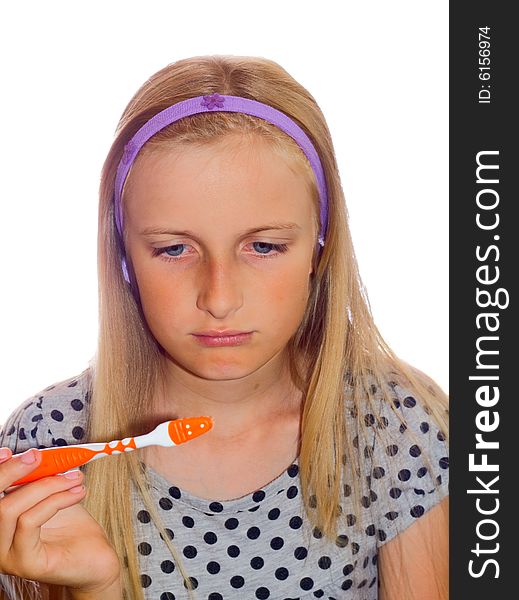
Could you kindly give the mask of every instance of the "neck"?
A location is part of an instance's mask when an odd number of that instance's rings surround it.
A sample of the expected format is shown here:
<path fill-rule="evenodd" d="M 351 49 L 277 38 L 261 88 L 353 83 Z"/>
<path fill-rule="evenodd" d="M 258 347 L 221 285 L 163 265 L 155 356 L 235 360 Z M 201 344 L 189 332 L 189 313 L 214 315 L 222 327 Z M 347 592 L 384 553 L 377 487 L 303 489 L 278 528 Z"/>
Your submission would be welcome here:
<path fill-rule="evenodd" d="M 234 380 L 210 381 L 197 377 L 175 366 L 166 370 L 163 385 L 159 387 L 154 406 L 154 414 L 162 420 L 192 416 L 212 416 L 214 424 L 211 434 L 211 443 L 227 442 L 244 438 L 251 439 L 262 434 L 276 424 L 300 419 L 303 401 L 303 393 L 293 384 L 286 360 L 280 360 L 276 363 L 272 363 L 245 377 Z"/>

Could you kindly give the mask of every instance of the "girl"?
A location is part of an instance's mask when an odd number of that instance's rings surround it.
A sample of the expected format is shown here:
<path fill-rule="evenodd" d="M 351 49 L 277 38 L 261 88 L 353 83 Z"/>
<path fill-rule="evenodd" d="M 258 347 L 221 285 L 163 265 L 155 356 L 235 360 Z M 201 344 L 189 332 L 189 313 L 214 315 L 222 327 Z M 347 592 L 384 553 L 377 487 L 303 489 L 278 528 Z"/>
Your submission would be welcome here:
<path fill-rule="evenodd" d="M 332 141 L 322 113 L 312 96 L 275 62 L 261 58 L 204 55 L 170 64 L 146 81 L 126 107 L 103 169 L 100 190 L 98 251 L 100 325 L 98 350 L 85 372 L 35 393 L 10 416 L 0 433 L 0 442 L 7 454 L 0 466 L 0 513 L 0 574 L 7 598 L 133 599 L 276 599 L 435 600 L 447 598 L 448 462 L 448 398 L 435 382 L 394 355 L 375 326 L 356 263 Z M 207 434 L 177 448 L 152 447 L 83 465 L 74 479 L 54 475 L 10 490 L 8 486 L 37 465 L 28 449 L 117 439 L 146 433 L 163 420 L 200 415 L 212 416 L 215 427 Z"/>

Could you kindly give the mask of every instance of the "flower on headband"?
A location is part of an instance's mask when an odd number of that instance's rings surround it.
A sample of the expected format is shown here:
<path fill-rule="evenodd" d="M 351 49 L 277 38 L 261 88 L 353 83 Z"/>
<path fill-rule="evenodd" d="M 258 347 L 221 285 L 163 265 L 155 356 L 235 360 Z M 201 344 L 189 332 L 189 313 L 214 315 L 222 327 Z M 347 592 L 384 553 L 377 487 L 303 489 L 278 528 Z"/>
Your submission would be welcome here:
<path fill-rule="evenodd" d="M 225 100 L 225 98 L 221 96 L 217 93 L 213 93 L 212 95 L 204 96 L 203 101 L 202 99 L 201 105 L 206 107 L 208 109 L 212 109 L 216 107 L 222 108 Z"/>
<path fill-rule="evenodd" d="M 131 157 L 136 148 L 136 147 L 135 143 L 131 140 L 124 146 L 124 153 L 123 151 L 122 161 L 125 165 L 129 163 L 131 159 Z"/>

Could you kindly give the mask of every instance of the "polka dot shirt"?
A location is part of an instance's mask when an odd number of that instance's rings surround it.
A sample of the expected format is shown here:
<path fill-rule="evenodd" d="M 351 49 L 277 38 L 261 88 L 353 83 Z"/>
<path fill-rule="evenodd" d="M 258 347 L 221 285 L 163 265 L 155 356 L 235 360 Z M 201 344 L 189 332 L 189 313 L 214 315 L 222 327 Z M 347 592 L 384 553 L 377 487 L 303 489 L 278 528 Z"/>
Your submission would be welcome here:
<path fill-rule="evenodd" d="M 339 531 L 333 543 L 326 539 L 318 528 L 311 528 L 304 516 L 297 460 L 275 479 L 252 493 L 237 499 L 223 501 L 202 499 L 168 481 L 150 467 L 141 463 L 151 485 L 150 491 L 165 525 L 167 534 L 179 552 L 197 598 L 201 600 L 256 599 L 286 600 L 322 598 L 326 600 L 378 600 L 378 550 L 448 495 L 448 450 L 443 433 L 416 399 L 398 386 L 393 386 L 395 406 L 407 420 L 405 426 L 384 403 L 378 420 L 370 413 L 363 415 L 367 426 L 390 428 L 395 442 L 382 448 L 378 440 L 365 443 L 356 436 L 353 441 L 355 448 L 371 458 L 369 472 L 365 474 L 367 494 L 362 497 L 362 507 L 373 511 L 365 527 L 363 515 L 354 514 L 351 485 L 343 481 Z M 34 447 L 42 448 L 88 442 L 85 433 L 90 398 L 89 369 L 77 376 L 50 386 L 28 399 L 13 412 L 0 430 L 0 446 L 9 446 L 15 454 Z M 136 489 L 132 486 L 136 548 L 139 559 L 141 583 L 146 600 L 173 600 L 187 597 L 185 583 L 161 535 L 157 530 Z M 411 427 L 421 444 L 412 444 L 403 434 L 406 427 Z M 425 466 L 424 454 L 432 461 L 433 473 Z M 362 531 L 354 527 L 359 518 L 363 525 Z"/>

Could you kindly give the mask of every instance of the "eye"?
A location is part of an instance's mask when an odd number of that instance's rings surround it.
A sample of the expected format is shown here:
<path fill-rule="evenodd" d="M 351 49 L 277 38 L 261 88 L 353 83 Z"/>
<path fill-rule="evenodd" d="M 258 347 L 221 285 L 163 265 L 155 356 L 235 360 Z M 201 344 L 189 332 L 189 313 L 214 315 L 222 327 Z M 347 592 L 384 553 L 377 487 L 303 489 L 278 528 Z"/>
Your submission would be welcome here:
<path fill-rule="evenodd" d="M 277 253 L 282 253 L 286 252 L 288 248 L 288 244 L 276 244 L 265 242 L 252 242 L 252 246 L 260 247 L 259 253 L 264 256 L 272 256 L 267 252 L 273 248 Z M 268 251 L 263 253 L 262 249 Z"/>
<path fill-rule="evenodd" d="M 277 244 L 257 241 L 250 243 L 257 249 L 257 255 L 268 258 L 274 258 L 279 254 L 285 253 L 288 249 L 288 244 Z M 160 256 L 163 260 L 170 261 L 175 261 L 180 259 L 185 253 L 181 251 L 183 247 L 188 246 L 188 244 L 181 243 L 161 248 L 152 248 L 152 256 Z M 270 250 L 275 250 L 276 254 L 272 254 Z"/>

